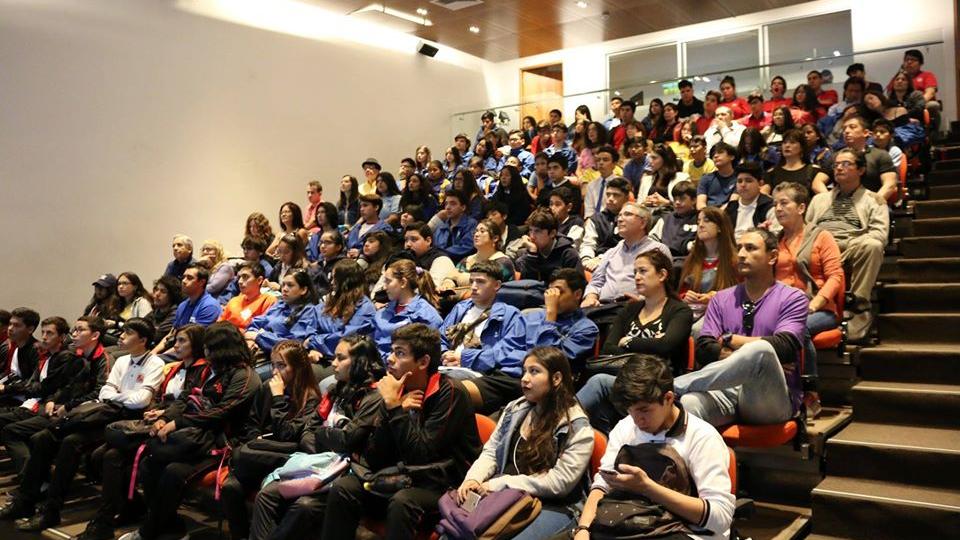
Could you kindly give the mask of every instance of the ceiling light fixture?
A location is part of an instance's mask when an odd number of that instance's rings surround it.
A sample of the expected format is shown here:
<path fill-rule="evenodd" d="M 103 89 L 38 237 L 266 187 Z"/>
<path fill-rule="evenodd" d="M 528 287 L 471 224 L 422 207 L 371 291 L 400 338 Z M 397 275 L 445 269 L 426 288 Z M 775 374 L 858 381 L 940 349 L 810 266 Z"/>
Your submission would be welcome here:
<path fill-rule="evenodd" d="M 576 5 L 581 8 L 585 8 L 589 6 L 588 5 L 586 1 L 580 0 L 576 2 Z"/>
<path fill-rule="evenodd" d="M 424 8 L 417 8 L 416 13 L 422 16 L 426 16 L 428 14 L 428 10 Z"/>
<path fill-rule="evenodd" d="M 425 18 L 426 10 L 422 8 L 418 9 L 416 15 L 385 6 L 382 4 L 374 3 L 350 13 L 351 14 L 367 12 L 373 11 L 378 12 L 425 26 L 433 26 L 432 20 Z M 423 13 L 419 13 L 422 9 Z"/>
<path fill-rule="evenodd" d="M 469 31 L 472 33 L 477 34 L 480 32 L 480 28 L 478 26 L 472 25 L 469 27 Z"/>

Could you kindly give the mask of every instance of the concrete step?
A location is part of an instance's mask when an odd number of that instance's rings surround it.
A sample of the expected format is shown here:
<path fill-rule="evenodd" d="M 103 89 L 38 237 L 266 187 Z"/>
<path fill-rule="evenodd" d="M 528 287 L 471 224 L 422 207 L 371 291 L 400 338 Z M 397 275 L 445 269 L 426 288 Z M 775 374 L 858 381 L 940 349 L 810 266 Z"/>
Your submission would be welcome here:
<path fill-rule="evenodd" d="M 913 343 L 917 342 L 934 343 L 951 343 L 960 344 L 960 313 L 908 312 L 902 313 L 887 313 L 881 314 L 877 317 L 878 333 L 883 343 Z"/>
<path fill-rule="evenodd" d="M 859 355 L 860 376 L 865 380 L 879 382 L 927 383 L 960 385 L 960 350 L 954 344 L 910 343 L 889 343 L 885 342 L 876 347 L 863 348 Z"/>
<path fill-rule="evenodd" d="M 960 170 L 933 170 L 924 176 L 924 182 L 929 186 L 939 186 L 960 184 Z"/>
<path fill-rule="evenodd" d="M 950 257 L 960 253 L 960 235 L 947 235 L 945 236 L 915 236 L 900 238 L 898 241 L 898 250 L 901 255 L 906 258 L 931 258 Z"/>
<path fill-rule="evenodd" d="M 827 441 L 827 475 L 887 481 L 932 487 L 947 488 L 960 486 L 960 431 L 952 429 L 875 424 L 854 421 L 838 434 Z"/>
<path fill-rule="evenodd" d="M 909 234 L 903 236 L 930 236 L 953 235 L 960 235 L 960 217 L 953 218 L 931 219 L 922 220 L 918 219 L 912 220 Z"/>
<path fill-rule="evenodd" d="M 859 422 L 893 424 L 907 426 L 924 426 L 950 428 L 955 429 L 960 428 L 960 385 L 909 383 L 865 380 L 858 383 L 852 388 L 852 397 L 854 408 L 854 420 Z"/>
<path fill-rule="evenodd" d="M 928 199 L 931 200 L 940 200 L 945 199 L 960 198 L 960 184 L 956 184 L 952 185 L 947 185 L 929 186 L 927 191 Z"/>
<path fill-rule="evenodd" d="M 899 312 L 949 312 L 960 311 L 960 282 L 939 284 L 931 283 L 910 283 L 884 284 L 878 291 L 880 302 L 880 311 L 884 313 Z"/>
<path fill-rule="evenodd" d="M 955 171 L 960 170 L 960 159 L 942 159 L 933 163 L 932 170 L 937 171 Z"/>
<path fill-rule="evenodd" d="M 926 539 L 960 538 L 960 494 L 957 490 L 920 487 L 912 485 L 862 479 L 828 476 L 812 492 L 812 515 L 813 533 L 822 533 L 849 538 L 879 540 Z"/>
<path fill-rule="evenodd" d="M 921 283 L 960 282 L 960 257 L 940 257 L 936 258 L 902 258 L 897 261 L 897 282 Z"/>
<path fill-rule="evenodd" d="M 915 219 L 931 219 L 949 217 L 960 217 L 960 199 L 943 199 L 941 200 L 916 201 L 914 205 Z"/>

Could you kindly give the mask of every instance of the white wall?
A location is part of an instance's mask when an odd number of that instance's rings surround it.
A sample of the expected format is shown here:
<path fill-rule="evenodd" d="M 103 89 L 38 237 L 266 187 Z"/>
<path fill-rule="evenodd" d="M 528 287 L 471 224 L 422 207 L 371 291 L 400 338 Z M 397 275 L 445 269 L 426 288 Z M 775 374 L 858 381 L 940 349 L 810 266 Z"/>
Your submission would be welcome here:
<path fill-rule="evenodd" d="M 136 271 L 144 280 L 155 280 L 170 257 L 169 241 L 174 232 L 189 233 L 198 243 L 209 237 L 219 239 L 236 255 L 246 214 L 259 209 L 275 223 L 278 206 L 287 199 L 304 204 L 306 180 L 320 178 L 328 199 L 335 198 L 340 174 L 359 173 L 360 160 L 372 154 L 392 170 L 422 142 L 436 148 L 446 144 L 450 114 L 459 107 L 481 105 L 488 101 L 483 70 L 486 63 L 472 57 L 443 62 L 419 55 L 342 42 L 317 41 L 233 24 L 179 11 L 167 0 L 0 0 L 0 186 L 0 230 L 4 235 L 0 282 L 0 306 L 9 309 L 23 304 L 37 307 L 43 315 L 77 316 L 92 292 L 91 282 L 102 272 Z"/>
<path fill-rule="evenodd" d="M 605 93 L 597 93 L 608 85 L 607 68 L 609 54 L 671 42 L 707 38 L 736 32 L 763 24 L 851 9 L 852 36 L 854 51 L 864 51 L 901 44 L 942 40 L 945 45 L 938 46 L 932 55 L 928 54 L 926 67 L 935 71 L 939 81 L 947 119 L 957 119 L 954 96 L 956 95 L 954 36 L 954 0 L 913 0 L 906 3 L 894 0 L 819 0 L 793 6 L 630 37 L 588 46 L 567 49 L 496 64 L 493 75 L 500 84 L 498 88 L 490 90 L 491 106 L 519 103 L 519 73 L 525 67 L 556 63 L 563 63 L 564 95 L 583 93 L 591 94 L 565 99 L 564 117 L 572 118 L 574 108 L 581 103 L 588 104 L 596 117 L 606 113 L 608 104 Z M 891 53 L 884 55 L 870 55 L 856 60 L 865 62 L 869 78 L 886 83 L 899 66 L 902 54 Z M 842 83 L 844 70 L 848 62 L 845 58 L 841 70 L 834 69 L 835 79 Z"/>

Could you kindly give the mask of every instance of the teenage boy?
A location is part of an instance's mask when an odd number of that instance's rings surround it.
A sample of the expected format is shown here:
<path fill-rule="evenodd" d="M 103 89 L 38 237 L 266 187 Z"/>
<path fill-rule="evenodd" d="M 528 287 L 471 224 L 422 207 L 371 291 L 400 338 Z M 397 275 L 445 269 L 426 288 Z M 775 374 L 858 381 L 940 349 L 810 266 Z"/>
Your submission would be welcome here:
<path fill-rule="evenodd" d="M 173 260 L 167 265 L 163 275 L 170 275 L 175 277 L 181 279 L 186 268 L 195 262 L 193 255 L 193 242 L 191 238 L 185 235 L 178 234 L 173 237 L 172 244 Z"/>
<path fill-rule="evenodd" d="M 735 164 L 738 157 L 736 148 L 724 142 L 719 142 L 710 151 L 711 159 L 716 167 L 716 171 L 703 175 L 699 182 L 697 190 L 697 209 L 700 210 L 707 206 L 724 207 L 729 200 L 734 200 L 738 197 L 735 193 L 736 183 Z"/>
<path fill-rule="evenodd" d="M 662 243 L 667 246 L 675 257 L 682 257 L 687 255 L 696 238 L 698 227 L 698 213 L 696 209 L 696 187 L 691 181 L 683 181 L 675 184 L 671 191 L 673 202 L 673 212 L 664 214 L 650 232 L 650 237 L 654 240 Z"/>
<path fill-rule="evenodd" d="M 508 135 L 509 153 L 503 156 L 498 165 L 498 172 L 503 166 L 507 164 L 507 158 L 511 156 L 516 157 L 520 163 L 520 173 L 523 178 L 528 178 L 533 174 L 534 164 L 534 155 L 528 151 L 524 149 L 525 139 L 521 130 L 512 130 Z"/>
<path fill-rule="evenodd" d="M 650 210 L 638 203 L 628 202 L 623 207 L 618 216 L 618 230 L 622 239 L 616 246 L 605 253 L 593 274 L 580 307 L 591 307 L 606 303 L 617 302 L 637 295 L 634 277 L 634 262 L 637 255 L 652 249 L 658 249 L 670 258 L 670 251 L 666 246 L 651 239 L 647 233 L 651 215 Z"/>
<path fill-rule="evenodd" d="M 0 432 L 0 438 L 13 462 L 15 470 L 21 477 L 31 452 L 31 438 L 65 416 L 67 412 L 84 402 L 97 399 L 100 389 L 106 381 L 112 360 L 105 352 L 99 340 L 106 330 L 104 320 L 94 316 L 79 317 L 70 333 L 72 340 L 69 350 L 63 377 L 67 382 L 58 386 L 55 392 L 49 396 L 36 415 L 7 425 Z M 0 508 L 0 520 L 27 517 L 33 512 L 30 508 L 12 509 L 8 511 Z M 54 370 L 56 364 L 60 363 L 59 358 L 56 363 L 51 363 L 48 370 Z"/>
<path fill-rule="evenodd" d="M 762 94 L 751 94 L 747 99 L 750 109 L 750 113 L 736 121 L 748 128 L 751 127 L 760 130 L 770 125 L 772 119 L 770 113 L 764 112 L 763 107 L 764 100 Z"/>
<path fill-rule="evenodd" d="M 551 138 L 552 144 L 544 150 L 548 157 L 558 154 L 562 155 L 566 158 L 567 164 L 566 173 L 572 175 L 576 172 L 578 162 L 578 158 L 577 154 L 571 146 L 567 143 L 568 131 L 568 127 L 562 123 L 553 124 Z"/>
<path fill-rule="evenodd" d="M 377 194 L 361 195 L 359 199 L 359 220 L 351 229 L 346 241 L 347 257 L 358 258 L 368 235 L 373 232 L 383 230 L 390 233 L 392 229 L 385 221 L 381 220 L 379 216 L 383 201 Z"/>
<path fill-rule="evenodd" d="M 703 328 L 696 342 L 696 357 L 703 368 L 677 377 L 674 381 L 674 390 L 680 398 L 685 410 L 715 426 L 725 425 L 737 420 L 749 424 L 773 424 L 785 422 L 797 413 L 801 400 L 800 374 L 797 365 L 804 339 L 809 302 L 804 292 L 776 281 L 774 270 L 778 255 L 778 238 L 765 229 L 751 229 L 742 235 L 737 243 L 739 275 L 744 279 L 741 284 L 719 291 L 708 305 Z"/>
<path fill-rule="evenodd" d="M 874 147 L 878 149 L 887 151 L 890 156 L 895 168 L 899 171 L 901 163 L 904 157 L 902 150 L 894 144 L 893 136 L 894 134 L 894 127 L 892 122 L 884 118 L 878 118 L 873 122 L 872 131 L 874 142 Z"/>
<path fill-rule="evenodd" d="M 404 229 L 404 248 L 412 253 L 417 266 L 429 272 L 436 287 L 452 275 L 458 271 L 451 259 L 433 244 L 433 232 L 427 224 L 422 222 L 413 222 Z M 374 290 L 378 290 L 383 287 L 378 283 Z M 381 283 L 384 277 L 381 276 Z"/>
<path fill-rule="evenodd" d="M 276 295 L 260 292 L 265 278 L 262 267 L 258 264 L 245 263 L 239 268 L 237 280 L 240 290 L 239 294 L 228 301 L 223 310 L 218 320 L 229 322 L 238 328 L 242 333 L 254 318 L 265 313 L 276 301 Z"/>
<path fill-rule="evenodd" d="M 471 149 L 470 141 L 466 134 L 462 133 L 458 133 L 454 138 L 455 145 L 460 153 L 461 158 L 464 163 L 468 162 L 474 155 Z"/>
<path fill-rule="evenodd" d="M 575 177 L 567 175 L 567 157 L 558 153 L 549 157 L 546 161 L 547 181 L 538 192 L 536 196 L 536 203 L 538 207 L 548 208 L 550 204 L 550 197 L 553 191 L 562 187 L 571 190 L 575 195 L 571 212 L 573 214 L 578 215 L 582 214 L 582 208 L 583 204 L 580 187 Z"/>
<path fill-rule="evenodd" d="M 517 308 L 495 300 L 501 285 L 502 270 L 499 264 L 489 261 L 475 263 L 470 269 L 471 295 L 469 299 L 459 302 L 448 315 L 440 328 L 442 372 L 462 381 L 478 411 L 484 413 L 495 411 L 521 394 L 520 382 L 523 360 L 526 353 L 526 329 L 523 317 Z"/>
<path fill-rule="evenodd" d="M 620 124 L 619 110 L 623 100 L 620 96 L 615 96 L 610 99 L 610 116 L 603 121 L 604 126 L 608 133 Z"/>
<path fill-rule="evenodd" d="M 834 90 L 826 90 L 822 89 L 823 78 L 821 72 L 817 70 L 812 70 L 807 75 L 807 84 L 816 96 L 819 103 L 823 109 L 827 109 L 838 102 L 838 93 Z"/>
<path fill-rule="evenodd" d="M 312 234 L 320 230 L 316 220 L 316 216 L 317 210 L 322 202 L 322 186 L 319 181 L 313 180 L 308 183 L 307 188 L 308 205 L 306 214 L 307 220 L 304 227 Z"/>
<path fill-rule="evenodd" d="M 883 258 L 883 252 L 888 240 L 889 228 L 889 213 L 886 204 L 864 186 L 861 180 L 866 171 L 868 162 L 862 153 L 848 148 L 839 151 L 834 156 L 834 175 L 837 185 L 833 190 L 818 194 L 812 198 L 806 214 L 807 226 L 816 226 L 828 230 L 834 237 L 841 251 L 842 261 L 850 270 L 850 290 L 855 297 L 853 302 L 848 302 L 848 309 L 857 313 L 849 323 L 848 333 L 852 341 L 861 341 L 865 339 L 872 323 L 872 317 L 870 299 Z"/>
<path fill-rule="evenodd" d="M 626 138 L 626 126 L 632 124 L 634 120 L 636 105 L 633 101 L 625 100 L 620 105 L 619 110 L 620 124 L 610 132 L 610 141 L 614 148 L 621 148 Z"/>
<path fill-rule="evenodd" d="M 558 234 L 565 236 L 572 241 L 575 249 L 579 250 L 584 234 L 584 223 L 582 217 L 573 213 L 574 203 L 577 196 L 567 186 L 561 186 L 552 191 L 549 198 L 549 209 L 557 219 L 558 223 Z"/>
<path fill-rule="evenodd" d="M 630 182 L 633 187 L 633 191 L 637 190 L 640 184 L 642 177 L 645 173 L 648 165 L 647 158 L 647 140 L 642 137 L 635 137 L 627 141 L 627 148 L 629 160 L 623 168 L 623 176 Z"/>
<path fill-rule="evenodd" d="M 111 369 L 107 381 L 99 391 L 98 401 L 115 405 L 114 418 L 86 424 L 64 436 L 60 431 L 48 428 L 32 436 L 30 440 L 31 454 L 25 466 L 22 482 L 13 503 L 24 509 L 32 509 L 42 498 L 40 487 L 48 479 L 50 486 L 40 512 L 28 519 L 17 522 L 17 529 L 25 531 L 38 531 L 59 525 L 61 509 L 84 452 L 103 439 L 104 427 L 113 420 L 131 419 L 139 415 L 150 403 L 162 380 L 164 361 L 147 350 L 147 346 L 154 338 L 154 325 L 141 318 L 132 318 L 125 323 L 120 340 L 123 350 L 130 352 L 116 361 Z M 51 463 L 55 469 L 50 473 Z"/>
<path fill-rule="evenodd" d="M 485 198 L 489 199 L 495 193 L 498 182 L 494 176 L 490 176 L 484 168 L 483 158 L 476 156 L 472 156 L 469 161 L 468 168 L 474 175 L 479 191 Z"/>
<path fill-rule="evenodd" d="M 736 169 L 737 178 L 736 187 L 738 198 L 729 202 L 724 209 L 731 223 L 735 225 L 734 232 L 736 240 L 747 230 L 758 227 L 767 229 L 777 233 L 780 229 L 780 225 L 776 219 L 773 199 L 760 191 L 762 182 L 763 168 L 758 162 L 746 162 L 739 165 Z"/>
<path fill-rule="evenodd" d="M 696 120 L 697 133 L 704 134 L 712 126 L 715 118 L 716 111 L 723 96 L 716 90 L 711 90 L 706 93 L 704 100 L 704 113 Z"/>
<path fill-rule="evenodd" d="M 438 331 L 420 323 L 412 323 L 394 331 L 386 375 L 375 385 L 382 398 L 366 449 L 354 457 L 358 466 L 374 473 L 401 463 L 408 466 L 437 464 L 436 468 L 413 476 L 414 485 L 386 495 L 375 494 L 363 486 L 367 480 L 355 474 L 344 475 L 332 482 L 328 491 L 299 498 L 277 526 L 271 519 L 253 519 L 250 539 L 270 539 L 307 538 L 319 532 L 323 540 L 354 540 L 360 521 L 365 516 L 386 517 L 387 539 L 414 539 L 423 517 L 437 513 L 440 497 L 445 491 L 458 484 L 481 449 L 473 408 L 463 389 L 438 371 L 440 364 L 440 337 Z M 269 513 L 278 513 L 284 501 L 271 501 Z M 258 500 L 258 507 L 266 501 Z"/>
<path fill-rule="evenodd" d="M 712 160 L 707 156 L 706 143 L 705 139 L 700 135 L 694 135 L 689 142 L 690 154 L 691 159 L 685 162 L 683 168 L 683 172 L 687 174 L 692 182 L 697 185 L 702 177 L 717 170 L 716 166 Z"/>
<path fill-rule="evenodd" d="M 451 190 L 446 193 L 444 200 L 444 211 L 437 214 L 430 219 L 429 225 L 433 232 L 433 239 L 434 245 L 456 263 L 475 251 L 473 236 L 478 222 L 467 213 L 467 198 L 461 190 Z"/>
<path fill-rule="evenodd" d="M 397 177 L 398 185 L 402 190 L 405 187 L 407 178 L 416 172 L 416 162 L 411 157 L 406 157 L 401 160 L 400 166 Z"/>
<path fill-rule="evenodd" d="M 217 321 L 221 313 L 222 309 L 218 301 L 206 292 L 206 286 L 209 279 L 209 271 L 204 267 L 193 263 L 184 273 L 181 282 L 181 290 L 185 298 L 177 308 L 172 329 L 164 339 L 159 340 L 157 345 L 152 352 L 157 355 L 170 353 L 173 345 L 173 338 L 176 330 L 189 323 L 194 323 L 208 326 Z"/>
<path fill-rule="evenodd" d="M 10 405 L 18 405 L 23 401 L 18 397 L 21 384 L 32 377 L 37 367 L 39 360 L 39 353 L 35 346 L 37 342 L 33 335 L 40 321 L 39 313 L 29 308 L 21 307 L 13 310 L 11 314 L 7 339 L 0 346 L 0 359 L 3 363 L 0 378 L 0 401 Z"/>
<path fill-rule="evenodd" d="M 544 309 L 532 311 L 525 315 L 527 333 L 526 338 L 527 350 L 540 346 L 550 346 L 561 349 L 571 361 L 584 360 L 592 354 L 599 331 L 597 325 L 585 316 L 583 311 L 579 308 L 587 283 L 583 273 L 571 268 L 560 268 L 551 275 L 548 287 L 544 293 Z"/>
<path fill-rule="evenodd" d="M 677 105 L 678 116 L 681 121 L 686 119 L 694 115 L 704 115 L 704 103 L 695 97 L 693 85 L 689 80 L 684 79 L 678 83 L 678 87 L 680 94 L 680 99 Z"/>
<path fill-rule="evenodd" d="M 724 538 L 728 536 L 735 508 L 735 498 L 731 491 L 731 480 L 729 476 L 729 452 L 722 438 L 714 428 L 678 404 L 673 389 L 674 383 L 669 365 L 654 356 L 638 355 L 623 366 L 613 385 L 612 397 L 619 409 L 627 414 L 611 431 L 607 446 L 572 538 L 576 540 L 587 540 L 600 503 L 608 494 L 616 493 L 618 499 L 644 499 L 647 503 L 660 505 L 690 529 L 690 534 L 671 535 L 671 538 Z M 688 493 L 682 493 L 662 484 L 669 481 L 666 477 L 651 476 L 654 472 L 617 461 L 624 447 L 637 447 L 646 445 L 665 446 L 673 450 L 686 466 L 692 486 Z"/>
<path fill-rule="evenodd" d="M 248 262 L 257 263 L 263 268 L 264 276 L 269 276 L 273 270 L 273 265 L 271 261 L 265 254 L 267 246 L 263 239 L 247 236 L 242 241 L 241 246 L 243 253 L 243 259 Z"/>
<path fill-rule="evenodd" d="M 600 147 L 594 152 L 597 169 L 601 177 L 592 181 L 587 185 L 584 196 L 584 218 L 590 218 L 595 212 L 600 212 L 603 206 L 604 197 L 604 193 L 608 183 L 614 176 L 614 172 L 620 156 L 616 149 L 611 146 L 604 145 Z"/>
<path fill-rule="evenodd" d="M 622 177 L 612 177 L 608 183 L 603 196 L 604 207 L 600 211 L 595 213 L 586 220 L 585 225 L 584 238 L 579 251 L 579 257 L 584 268 L 592 272 L 599 265 L 602 255 L 612 248 L 616 246 L 621 239 L 617 229 L 618 216 L 624 205 L 628 200 L 632 191 L 629 182 Z"/>
<path fill-rule="evenodd" d="M 508 207 L 503 201 L 488 201 L 485 205 L 485 218 L 489 219 L 499 226 L 503 234 L 503 239 L 502 244 L 505 246 L 504 253 L 514 259 L 518 256 L 519 250 L 526 245 L 522 240 L 526 230 L 526 226 L 520 226 L 514 225 L 508 222 Z"/>
<path fill-rule="evenodd" d="M 549 210 L 539 209 L 532 214 L 527 222 L 529 226 L 528 233 L 524 238 L 525 247 L 515 265 L 516 269 L 520 274 L 521 279 L 532 279 L 546 283 L 552 273 L 558 268 L 575 268 L 582 272 L 578 254 L 569 238 L 562 236 L 558 236 L 558 224 L 555 216 Z"/>

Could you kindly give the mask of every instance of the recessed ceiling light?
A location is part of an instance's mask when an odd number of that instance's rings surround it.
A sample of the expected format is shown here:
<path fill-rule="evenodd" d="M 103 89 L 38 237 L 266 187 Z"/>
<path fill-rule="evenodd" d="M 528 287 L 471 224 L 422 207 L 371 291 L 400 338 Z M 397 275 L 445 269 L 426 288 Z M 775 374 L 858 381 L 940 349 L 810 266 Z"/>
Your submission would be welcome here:
<path fill-rule="evenodd" d="M 424 8 L 417 8 L 416 13 L 422 16 L 426 16 L 428 14 L 428 10 Z"/>
<path fill-rule="evenodd" d="M 586 1 L 580 0 L 576 2 L 576 5 L 581 8 L 585 8 L 589 6 L 588 5 Z"/>
<path fill-rule="evenodd" d="M 838 50 L 834 50 L 833 53 L 834 56 L 837 57 L 841 56 L 841 52 Z"/>
<path fill-rule="evenodd" d="M 473 26 L 473 25 L 469 27 L 469 31 L 472 33 L 477 34 L 480 32 L 480 28 L 477 26 Z"/>

